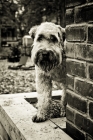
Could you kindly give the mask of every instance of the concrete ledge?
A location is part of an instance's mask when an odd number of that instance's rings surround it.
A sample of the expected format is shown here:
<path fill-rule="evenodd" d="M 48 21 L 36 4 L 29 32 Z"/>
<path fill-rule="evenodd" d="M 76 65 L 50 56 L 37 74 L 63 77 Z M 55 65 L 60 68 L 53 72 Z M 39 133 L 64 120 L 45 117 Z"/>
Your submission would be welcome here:
<path fill-rule="evenodd" d="M 58 139 L 67 140 L 72 140 L 62 129 L 66 127 L 66 118 L 63 118 L 51 119 L 45 122 L 41 123 L 33 123 L 32 120 L 32 116 L 37 112 L 36 108 L 32 107 L 34 106 L 30 104 L 25 100 L 25 98 L 29 98 L 34 99 L 32 98 L 37 98 L 37 93 L 23 93 L 25 94 L 20 94 L 0 95 L 0 130 L 2 130 L 2 132 L 0 134 L 0 140 L 5 140 L 4 136 L 4 132 L 7 138 L 5 139 L 8 140 L 9 140 L 10 137 L 10 140 L 60 140 Z M 57 93 L 57 91 L 52 93 L 55 97 L 56 95 L 60 96 L 61 95 Z M 63 91 L 58 91 L 60 93 Z"/>
<path fill-rule="evenodd" d="M 18 94 L 20 93 L 12 94 L 6 94 L 8 95 L 4 94 L 0 95 L 0 100 L 4 99 L 4 101 L 7 97 L 7 99 L 16 98 L 37 98 L 37 92 L 31 92 L 29 93 L 22 93 Z M 62 90 L 56 90 L 58 91 L 53 91 L 52 94 L 53 97 L 57 97 L 62 95 Z"/>

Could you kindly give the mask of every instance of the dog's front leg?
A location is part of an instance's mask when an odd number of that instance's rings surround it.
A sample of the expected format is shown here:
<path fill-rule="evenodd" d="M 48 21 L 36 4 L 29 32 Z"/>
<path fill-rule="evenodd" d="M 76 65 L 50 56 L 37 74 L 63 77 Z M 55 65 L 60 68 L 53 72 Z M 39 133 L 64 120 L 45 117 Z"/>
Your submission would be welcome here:
<path fill-rule="evenodd" d="M 66 116 L 66 111 L 67 99 L 66 90 L 66 86 L 67 85 L 63 84 L 63 89 L 62 87 L 63 93 L 61 99 L 61 116 L 64 117 Z"/>
<path fill-rule="evenodd" d="M 37 106 L 38 104 L 37 108 L 38 106 L 37 114 L 32 118 L 33 122 L 40 122 L 44 121 L 48 119 L 48 114 L 50 109 L 51 101 L 52 103 L 51 99 L 52 85 L 51 78 L 45 74 L 43 73 L 37 73 L 36 76 L 36 85 L 38 96 L 38 102 Z"/>

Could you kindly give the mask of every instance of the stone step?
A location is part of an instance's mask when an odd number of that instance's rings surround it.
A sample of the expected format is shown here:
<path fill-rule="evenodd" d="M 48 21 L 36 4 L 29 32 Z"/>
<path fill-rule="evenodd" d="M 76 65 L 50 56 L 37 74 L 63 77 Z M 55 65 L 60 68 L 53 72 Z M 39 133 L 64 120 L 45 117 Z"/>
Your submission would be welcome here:
<path fill-rule="evenodd" d="M 25 94 L 20 94 L 0 95 L 0 140 L 5 140 L 3 139 L 9 140 L 10 137 L 10 140 L 62 140 L 71 140 L 73 139 L 62 130 L 66 128 L 66 118 L 60 118 L 50 119 L 44 122 L 40 123 L 33 123 L 32 121 L 32 117 L 37 111 L 37 109 L 32 106 L 34 105 L 32 105 L 25 100 L 25 98 L 29 98 L 33 99 L 34 98 L 32 97 L 37 98 L 37 93 L 33 93 L 27 94 L 29 93 L 23 93 Z M 56 95 L 59 96 L 62 91 L 60 91 L 59 94 L 57 92 L 53 92 L 53 95 L 56 96 Z"/>

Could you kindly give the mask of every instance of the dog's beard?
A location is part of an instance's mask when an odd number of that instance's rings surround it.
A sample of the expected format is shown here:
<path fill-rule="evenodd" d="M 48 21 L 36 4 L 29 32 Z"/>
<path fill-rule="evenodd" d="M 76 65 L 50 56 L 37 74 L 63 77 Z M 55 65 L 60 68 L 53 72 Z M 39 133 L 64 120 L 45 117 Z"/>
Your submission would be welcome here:
<path fill-rule="evenodd" d="M 35 60 L 35 64 L 39 67 L 44 71 L 47 72 L 49 71 L 59 64 L 59 61 L 58 56 L 57 54 L 56 57 L 54 53 L 50 51 L 51 52 L 44 51 L 46 52 L 41 51 L 37 53 Z"/>
<path fill-rule="evenodd" d="M 57 64 L 58 63 L 47 61 L 41 60 L 43 61 L 38 61 L 37 65 L 44 71 L 47 72 L 54 68 Z"/>

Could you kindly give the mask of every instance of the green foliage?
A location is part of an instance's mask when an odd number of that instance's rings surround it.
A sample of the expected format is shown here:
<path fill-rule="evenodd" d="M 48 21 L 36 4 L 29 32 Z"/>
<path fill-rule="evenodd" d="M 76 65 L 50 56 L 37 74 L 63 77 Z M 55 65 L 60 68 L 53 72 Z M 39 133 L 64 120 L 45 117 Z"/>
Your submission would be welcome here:
<path fill-rule="evenodd" d="M 1 16 L 0 21 L 2 24 L 11 25 L 9 24 L 16 25 L 16 24 L 15 20 L 16 22 L 15 13 L 18 9 L 18 5 L 13 2 L 14 1 L 7 0 L 5 1 L 1 0 L 0 5 L 1 6 L 0 9 L 0 18 Z"/>
<path fill-rule="evenodd" d="M 27 34 L 29 30 L 32 26 L 40 24 L 42 21 L 42 17 L 45 16 L 46 18 L 45 20 L 47 21 L 49 16 L 53 13 L 55 16 L 56 17 L 60 16 L 61 12 L 59 11 L 61 10 L 60 7 L 62 0 L 38 0 L 40 1 L 36 0 L 21 0 L 18 2 L 20 5 L 21 10 L 23 6 L 24 7 L 24 11 L 20 14 L 18 14 L 19 21 L 20 23 L 24 23 L 25 25 L 26 32 Z"/>
<path fill-rule="evenodd" d="M 25 35 L 26 33 L 27 35 L 29 30 L 32 26 L 40 24 L 43 20 L 43 16 L 45 18 L 44 21 L 49 21 L 51 19 L 52 15 L 53 14 L 56 19 L 62 16 L 61 10 L 62 0 L 1 0 L 0 4 L 1 8 L 0 10 L 2 14 L 1 15 L 0 13 L 1 17 L 0 19 L 2 24 L 6 24 L 14 26 L 16 26 L 19 30 L 21 34 L 21 36 Z M 24 25 L 24 29 L 22 29 L 22 24 Z M 15 15 L 16 13 L 16 17 Z"/>

